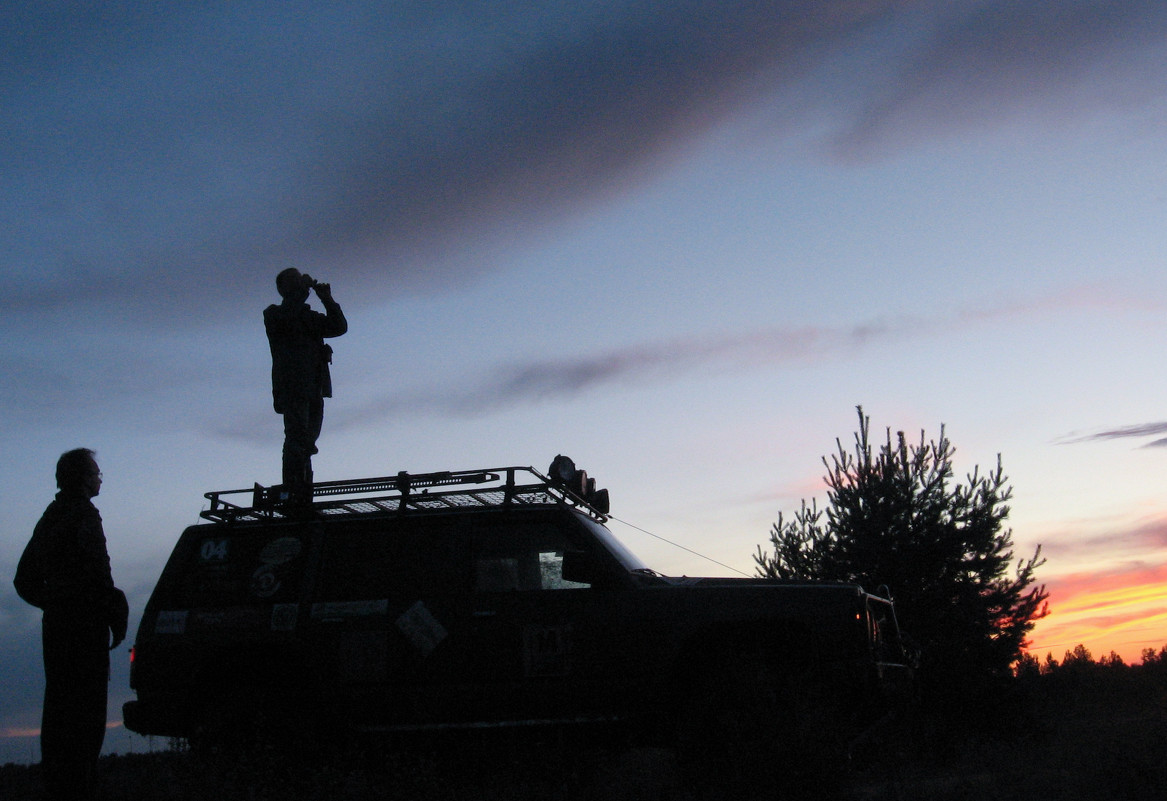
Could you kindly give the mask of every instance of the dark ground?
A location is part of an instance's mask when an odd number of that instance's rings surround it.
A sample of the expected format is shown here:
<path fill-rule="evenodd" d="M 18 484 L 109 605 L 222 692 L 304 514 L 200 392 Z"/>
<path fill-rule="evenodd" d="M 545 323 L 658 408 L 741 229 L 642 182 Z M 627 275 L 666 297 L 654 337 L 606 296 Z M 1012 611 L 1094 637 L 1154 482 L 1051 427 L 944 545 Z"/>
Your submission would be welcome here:
<path fill-rule="evenodd" d="M 914 712 L 883 725 L 847 765 L 813 766 L 793 793 L 780 794 L 760 766 L 745 766 L 734 793 L 717 781 L 695 786 L 669 749 L 631 746 L 616 733 L 543 732 L 538 735 L 464 735 L 404 743 L 369 743 L 341 754 L 291 757 L 267 749 L 241 756 L 202 757 L 183 750 L 105 758 L 102 763 L 102 801 L 213 801 L 417 799 L 421 801 L 479 800 L 635 801 L 797 797 L 849 801 L 1022 801 L 1088 801 L 1162 798 L 1167 784 L 1167 671 L 1152 672 L 1133 667 L 1097 669 L 1094 665 L 1014 682 L 1006 699 L 969 726 Z M 0 800 L 40 799 L 38 767 L 10 765 L 0 768 Z"/>

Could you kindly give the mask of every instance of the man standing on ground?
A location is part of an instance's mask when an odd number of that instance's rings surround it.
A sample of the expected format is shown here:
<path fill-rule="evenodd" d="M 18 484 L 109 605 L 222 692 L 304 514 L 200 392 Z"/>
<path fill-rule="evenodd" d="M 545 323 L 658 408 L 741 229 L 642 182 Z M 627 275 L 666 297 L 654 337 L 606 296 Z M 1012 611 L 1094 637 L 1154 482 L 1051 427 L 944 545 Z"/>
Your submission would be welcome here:
<path fill-rule="evenodd" d="M 283 301 L 264 310 L 264 320 L 272 357 L 272 382 L 274 409 L 284 417 L 283 484 L 291 500 L 306 501 L 311 499 L 312 473 L 311 456 L 318 452 L 316 442 L 322 427 L 324 398 L 332 396 L 330 373 L 332 350 L 323 339 L 346 334 L 348 325 L 340 306 L 333 300 L 329 283 L 319 283 L 293 267 L 279 273 L 275 283 Z M 306 301 L 313 288 L 326 309 L 326 315 L 310 309 Z"/>
<path fill-rule="evenodd" d="M 14 584 L 21 599 L 43 610 L 42 626 L 43 656 L 46 682 L 41 731 L 42 770 L 49 796 L 54 799 L 89 799 L 95 796 L 97 764 L 106 728 L 109 652 L 126 638 L 128 609 L 124 593 L 114 586 L 101 518 L 91 499 L 99 494 L 103 478 L 91 450 L 81 448 L 64 453 L 57 462 L 56 478 L 59 491 L 42 516 L 18 564 Z"/>

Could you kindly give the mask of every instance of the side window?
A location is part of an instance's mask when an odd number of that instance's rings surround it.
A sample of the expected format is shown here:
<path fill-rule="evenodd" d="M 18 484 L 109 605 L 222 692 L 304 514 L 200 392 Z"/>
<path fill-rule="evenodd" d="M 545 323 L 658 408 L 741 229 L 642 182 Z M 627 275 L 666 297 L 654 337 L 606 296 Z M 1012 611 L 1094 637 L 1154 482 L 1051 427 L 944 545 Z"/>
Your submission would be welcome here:
<path fill-rule="evenodd" d="M 478 539 L 474 562 L 474 587 L 476 592 L 499 592 L 580 589 L 588 588 L 590 584 L 566 580 L 563 574 L 565 539 L 561 531 L 553 527 L 532 525 L 528 527 L 510 527 L 481 532 Z"/>
<path fill-rule="evenodd" d="M 515 557 L 483 556 L 477 559 L 475 563 L 475 591 L 480 592 L 504 592 L 531 588 L 520 586 L 520 559 Z"/>
<path fill-rule="evenodd" d="M 390 598 L 419 598 L 465 591 L 467 564 L 464 542 L 460 542 L 457 529 L 440 521 L 391 521 L 365 526 L 337 527 L 327 533 L 322 564 L 315 595 L 320 601 L 343 601 Z"/>
<path fill-rule="evenodd" d="M 563 565 L 564 555 L 563 551 L 544 551 L 539 553 L 539 560 L 542 589 L 576 589 L 587 588 L 591 585 L 585 583 L 570 581 L 563 578 Z"/>

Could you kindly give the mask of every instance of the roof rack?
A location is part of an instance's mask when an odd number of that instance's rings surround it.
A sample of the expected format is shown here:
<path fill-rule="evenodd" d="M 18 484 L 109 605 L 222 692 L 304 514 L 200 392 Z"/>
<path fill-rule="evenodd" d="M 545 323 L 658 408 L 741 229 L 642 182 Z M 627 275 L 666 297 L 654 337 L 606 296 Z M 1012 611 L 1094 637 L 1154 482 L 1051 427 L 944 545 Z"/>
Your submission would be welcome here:
<path fill-rule="evenodd" d="M 566 505 L 580 510 L 598 522 L 606 522 L 608 510 L 607 490 L 596 490 L 583 471 L 564 470 L 558 456 L 549 477 L 530 466 L 517 466 L 468 471 L 449 471 L 419 474 L 401 472 L 394 476 L 313 483 L 309 501 L 291 503 L 283 486 L 266 487 L 257 483 L 252 488 L 206 492 L 210 507 L 200 512 L 200 517 L 217 522 L 241 522 L 301 518 L 308 512 L 323 516 L 355 516 L 388 512 L 405 513 L 423 511 L 541 505 Z"/>

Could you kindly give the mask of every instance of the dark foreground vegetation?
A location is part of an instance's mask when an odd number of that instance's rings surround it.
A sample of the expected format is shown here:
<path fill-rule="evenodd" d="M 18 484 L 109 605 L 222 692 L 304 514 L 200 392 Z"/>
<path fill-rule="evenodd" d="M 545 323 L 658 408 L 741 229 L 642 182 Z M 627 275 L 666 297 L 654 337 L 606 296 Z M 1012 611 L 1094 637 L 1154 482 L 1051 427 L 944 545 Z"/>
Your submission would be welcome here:
<path fill-rule="evenodd" d="M 177 747 L 168 752 L 107 758 L 101 764 L 104 801 L 260 801 L 264 799 L 364 800 L 381 799 L 615 801 L 622 799 L 814 798 L 865 801 L 947 801 L 988 799 L 1038 801 L 1160 798 L 1167 787 L 1167 647 L 1140 665 L 1130 667 L 1113 657 L 1096 662 L 1081 646 L 1063 660 L 1029 661 L 997 696 L 953 715 L 914 709 L 872 731 L 845 766 L 804 763 L 791 791 L 779 793 L 765 765 L 746 765 L 728 782 L 689 776 L 670 750 L 637 745 L 615 732 L 554 731 L 463 735 L 374 742 L 320 754 L 261 747 L 245 753 L 199 755 Z M 0 798 L 13 801 L 39 798 L 38 767 L 10 765 L 0 768 Z"/>

